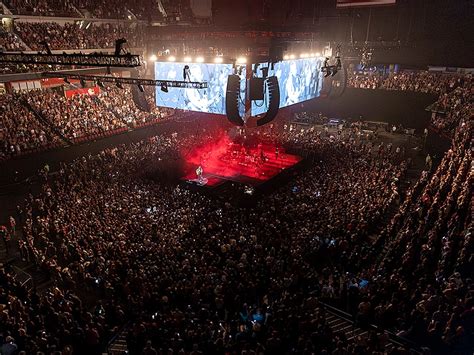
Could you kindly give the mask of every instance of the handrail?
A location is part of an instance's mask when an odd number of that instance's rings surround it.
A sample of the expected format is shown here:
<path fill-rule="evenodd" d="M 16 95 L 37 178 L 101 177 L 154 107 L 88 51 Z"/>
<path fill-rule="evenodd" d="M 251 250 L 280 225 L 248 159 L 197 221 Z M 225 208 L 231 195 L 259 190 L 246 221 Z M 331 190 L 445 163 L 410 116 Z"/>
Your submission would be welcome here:
<path fill-rule="evenodd" d="M 121 334 L 129 327 L 132 322 L 133 321 L 129 321 L 120 328 L 112 337 L 112 338 L 108 341 L 106 349 L 108 354 L 109 352 L 109 350 L 115 341 L 119 336 Z"/>
<path fill-rule="evenodd" d="M 69 145 L 73 145 L 73 143 L 70 139 L 63 135 L 59 129 L 39 110 L 38 110 L 34 107 L 25 99 L 21 99 L 20 101 L 23 105 L 25 107 L 31 112 L 33 113 L 33 114 L 40 122 L 51 130 L 51 132 L 55 134 L 60 138 L 67 144 Z M 55 137 L 50 137 L 53 138 Z"/>
<path fill-rule="evenodd" d="M 32 275 L 28 273 L 22 269 L 18 267 L 13 265 L 12 267 L 15 272 L 14 279 L 21 274 L 27 275 L 26 276 L 25 281 L 21 282 L 21 286 L 25 286 L 27 284 L 31 282 L 32 284 L 33 280 Z"/>
<path fill-rule="evenodd" d="M 408 339 L 399 336 L 391 331 L 382 328 L 374 324 L 369 324 L 369 328 L 376 331 L 380 332 L 384 332 L 389 335 L 389 338 L 391 342 L 400 346 L 408 347 L 417 354 L 422 354 L 422 351 L 419 345 L 412 341 Z M 321 306 L 336 315 L 353 324 L 354 324 L 353 317 L 352 315 L 342 310 L 321 301 L 318 301 Z"/>

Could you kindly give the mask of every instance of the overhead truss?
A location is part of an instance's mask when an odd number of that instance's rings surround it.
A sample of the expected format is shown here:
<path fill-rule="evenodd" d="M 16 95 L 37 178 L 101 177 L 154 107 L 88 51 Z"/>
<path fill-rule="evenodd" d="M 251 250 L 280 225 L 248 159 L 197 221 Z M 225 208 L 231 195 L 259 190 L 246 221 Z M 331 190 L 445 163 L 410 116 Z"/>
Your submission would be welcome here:
<path fill-rule="evenodd" d="M 175 81 L 165 80 L 159 80 L 136 78 L 117 77 L 109 76 L 83 75 L 58 72 L 44 72 L 41 76 L 52 78 L 57 78 L 74 79 L 88 81 L 94 81 L 100 83 L 108 83 L 132 85 L 151 86 L 159 86 L 164 85 L 171 88 L 183 88 L 204 89 L 208 88 L 208 82 Z"/>
<path fill-rule="evenodd" d="M 89 54 L 77 53 L 73 53 L 69 54 L 65 53 L 60 54 L 44 53 L 0 52 L 0 62 L 4 63 L 19 64 L 34 64 L 57 65 L 63 65 L 97 67 L 137 67 L 141 65 L 141 60 L 139 55 L 126 54 L 120 55 L 101 53 L 93 53 Z"/>

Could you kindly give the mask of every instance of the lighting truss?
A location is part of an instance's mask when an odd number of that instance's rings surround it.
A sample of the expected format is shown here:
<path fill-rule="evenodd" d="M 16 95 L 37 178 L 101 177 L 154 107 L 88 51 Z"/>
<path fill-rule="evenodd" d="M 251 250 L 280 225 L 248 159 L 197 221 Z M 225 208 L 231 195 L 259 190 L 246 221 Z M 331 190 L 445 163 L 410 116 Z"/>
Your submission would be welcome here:
<path fill-rule="evenodd" d="M 60 54 L 44 53 L 0 52 L 0 62 L 15 64 L 40 64 L 81 66 L 96 67 L 137 67 L 141 65 L 140 55 L 127 54 L 120 55 L 101 53 L 93 53 L 89 54 L 77 53 L 73 53 L 69 54 L 65 53 Z"/>
<path fill-rule="evenodd" d="M 204 89 L 208 88 L 208 83 L 206 82 L 173 81 L 167 80 L 159 80 L 136 78 L 131 78 L 107 76 L 83 75 L 65 73 L 57 72 L 44 72 L 41 76 L 52 78 L 57 78 L 74 79 L 88 81 L 93 81 L 103 83 L 125 84 L 130 85 L 167 86 L 165 87 L 183 88 Z"/>

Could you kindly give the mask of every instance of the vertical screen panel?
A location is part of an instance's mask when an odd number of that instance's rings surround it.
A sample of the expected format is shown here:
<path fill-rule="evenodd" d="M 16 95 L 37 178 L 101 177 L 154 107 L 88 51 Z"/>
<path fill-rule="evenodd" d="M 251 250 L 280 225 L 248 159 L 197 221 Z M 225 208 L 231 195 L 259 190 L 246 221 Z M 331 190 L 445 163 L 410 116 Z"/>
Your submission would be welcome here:
<path fill-rule="evenodd" d="M 321 96 L 320 95 L 321 89 L 323 82 L 323 74 L 320 69 L 323 63 L 320 58 L 309 58 L 305 59 L 291 60 L 274 63 L 273 70 L 269 67 L 268 76 L 275 76 L 279 79 L 280 97 L 280 107 L 286 107 Z M 265 113 L 268 109 L 268 97 L 262 101 L 252 101 L 252 115 L 259 115 Z M 262 68 L 268 68 L 268 63 L 259 63 L 255 74 L 260 77 Z M 255 71 L 255 64 L 253 68 Z"/>
<path fill-rule="evenodd" d="M 189 71 L 190 81 L 201 82 L 208 82 L 208 89 L 174 88 L 168 88 L 168 93 L 161 91 L 161 87 L 157 86 L 156 91 L 156 106 L 168 107 L 186 110 L 218 114 L 225 114 L 225 98 L 228 75 L 232 74 L 233 69 L 231 64 L 190 63 L 172 62 L 155 62 L 155 80 L 173 80 L 184 81 L 184 76 L 183 74 L 185 65 L 189 65 Z"/>

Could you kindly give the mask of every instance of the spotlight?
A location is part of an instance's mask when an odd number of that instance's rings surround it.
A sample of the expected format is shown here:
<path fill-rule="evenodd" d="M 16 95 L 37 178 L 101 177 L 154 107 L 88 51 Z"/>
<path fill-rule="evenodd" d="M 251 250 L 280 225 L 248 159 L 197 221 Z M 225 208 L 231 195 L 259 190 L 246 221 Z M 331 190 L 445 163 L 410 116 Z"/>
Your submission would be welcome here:
<path fill-rule="evenodd" d="M 204 58 L 200 56 L 198 57 L 194 60 L 198 63 L 203 63 L 204 62 Z"/>
<path fill-rule="evenodd" d="M 168 59 L 168 61 L 172 62 L 176 61 L 176 58 L 173 56 L 169 56 Z"/>
<path fill-rule="evenodd" d="M 290 59 L 290 56 L 289 55 L 285 55 L 284 54 L 283 59 L 286 60 Z"/>
<path fill-rule="evenodd" d="M 243 57 L 239 57 L 237 60 L 237 63 L 240 64 L 246 64 L 247 62 L 247 58 Z"/>
<path fill-rule="evenodd" d="M 192 62 L 192 58 L 190 57 L 186 57 L 182 60 L 185 62 L 189 62 L 187 63 Z"/>
<path fill-rule="evenodd" d="M 307 58 L 308 56 L 308 54 L 304 53 L 300 55 L 300 58 Z"/>
<path fill-rule="evenodd" d="M 214 63 L 218 64 L 223 63 L 223 58 L 221 57 L 217 57 L 214 59 Z"/>
<path fill-rule="evenodd" d="M 149 60 L 153 62 L 157 61 L 157 56 L 154 54 L 150 56 Z"/>
<path fill-rule="evenodd" d="M 295 59 L 295 55 L 293 54 L 292 53 L 289 57 L 289 59 Z"/>
<path fill-rule="evenodd" d="M 321 55 L 321 53 L 317 52 L 316 52 L 315 56 L 318 57 L 322 56 Z"/>
<path fill-rule="evenodd" d="M 162 91 L 166 93 L 168 93 L 168 86 L 166 82 L 162 82 L 164 83 L 161 83 L 161 91 Z"/>

